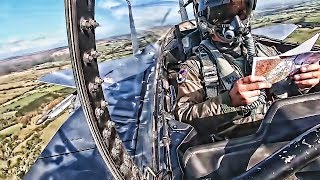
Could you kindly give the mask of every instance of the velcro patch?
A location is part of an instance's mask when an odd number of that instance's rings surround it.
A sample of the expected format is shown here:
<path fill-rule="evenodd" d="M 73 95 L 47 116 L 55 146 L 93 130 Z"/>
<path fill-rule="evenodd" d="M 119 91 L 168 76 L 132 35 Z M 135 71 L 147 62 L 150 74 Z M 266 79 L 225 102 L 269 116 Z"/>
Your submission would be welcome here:
<path fill-rule="evenodd" d="M 187 66 L 182 66 L 179 71 L 178 74 L 177 79 L 177 83 L 180 83 L 178 84 L 185 82 L 188 74 L 188 71 Z"/>

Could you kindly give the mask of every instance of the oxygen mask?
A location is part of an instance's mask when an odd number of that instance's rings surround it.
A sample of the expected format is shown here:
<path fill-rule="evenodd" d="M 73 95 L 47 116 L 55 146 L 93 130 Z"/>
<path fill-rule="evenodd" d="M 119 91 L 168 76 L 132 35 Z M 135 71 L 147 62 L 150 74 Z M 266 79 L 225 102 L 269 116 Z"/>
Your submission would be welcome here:
<path fill-rule="evenodd" d="M 216 40 L 217 40 L 220 42 L 225 43 L 232 44 L 240 42 L 241 36 L 249 32 L 248 28 L 247 27 L 249 26 L 245 26 L 242 21 L 238 15 L 236 15 L 233 19 L 230 24 L 222 24 L 215 27 L 214 28 L 213 34 L 216 36 Z"/>

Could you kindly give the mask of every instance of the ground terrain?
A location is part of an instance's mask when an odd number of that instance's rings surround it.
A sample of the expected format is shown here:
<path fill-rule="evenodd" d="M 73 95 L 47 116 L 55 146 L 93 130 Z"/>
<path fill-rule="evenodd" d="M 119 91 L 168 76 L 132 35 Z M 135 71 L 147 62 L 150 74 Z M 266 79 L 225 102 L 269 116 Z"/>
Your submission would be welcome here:
<path fill-rule="evenodd" d="M 51 50 L 24 56 L 16 57 L 0 61 L 0 179 L 20 179 L 26 173 L 55 133 L 67 118 L 70 112 L 66 111 L 53 121 L 48 121 L 40 125 L 36 125 L 36 121 L 47 111 L 55 105 L 53 102 L 59 102 L 65 97 L 75 91 L 75 89 L 41 83 L 37 81 L 43 75 L 56 71 L 64 69 L 71 68 L 67 46 Z M 276 10 L 260 11 L 254 18 L 254 27 L 262 27 L 274 23 L 295 23 L 301 27 L 285 40 L 289 42 L 302 42 L 316 33 L 320 32 L 320 0 L 309 2 L 309 3 L 288 8 L 282 8 L 280 12 Z M 101 40 L 97 41 L 97 50 L 101 53 L 100 62 L 124 57 L 132 54 L 131 44 L 129 35 L 125 35 Z M 167 31 L 168 27 L 157 27 L 139 34 L 139 40 L 142 47 L 154 42 Z M 320 39 L 317 44 L 320 45 Z"/>
<path fill-rule="evenodd" d="M 25 59 L 21 57 L 12 58 L 0 63 L 0 69 L 4 69 L 8 66 L 15 68 L 15 72 L 9 72 L 5 73 L 5 70 L 1 71 L 4 75 L 0 76 L 0 179 L 20 179 L 27 172 L 58 129 L 65 121 L 69 115 L 69 111 L 66 111 L 54 120 L 39 125 L 35 125 L 42 115 L 64 99 L 68 95 L 74 92 L 76 89 L 47 84 L 36 81 L 44 75 L 56 71 L 71 68 L 69 56 L 67 47 L 64 48 L 57 48 L 56 51 L 50 50 L 37 54 L 27 55 Z M 97 41 L 97 49 L 101 54 L 98 60 L 100 62 L 124 57 L 132 54 L 132 50 L 129 35 L 121 36 Z M 154 43 L 168 28 L 160 27 L 155 31 L 149 31 L 139 36 L 140 43 L 142 48 L 150 43 Z M 38 63 L 30 63 L 32 58 L 36 59 Z M 57 59 L 54 61 L 48 61 L 48 59 Z M 18 62 L 19 67 L 15 67 Z"/>
<path fill-rule="evenodd" d="M 303 42 L 317 33 L 320 33 L 320 0 L 314 0 L 309 2 L 296 5 L 288 7 L 281 8 L 281 10 L 277 9 L 279 7 L 274 7 L 274 9 L 270 9 L 266 11 L 260 11 L 254 15 L 254 22 L 253 27 L 256 28 L 277 23 L 292 23 L 297 25 L 300 27 L 288 37 L 285 41 L 288 42 L 299 43 Z M 320 38 L 317 43 L 320 47 Z"/>

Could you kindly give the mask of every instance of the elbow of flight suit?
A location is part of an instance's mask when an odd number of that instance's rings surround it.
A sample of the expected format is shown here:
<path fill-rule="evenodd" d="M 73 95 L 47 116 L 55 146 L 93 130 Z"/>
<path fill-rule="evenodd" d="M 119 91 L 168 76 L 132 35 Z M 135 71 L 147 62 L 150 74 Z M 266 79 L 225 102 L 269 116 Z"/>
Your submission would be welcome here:
<path fill-rule="evenodd" d="M 214 132 L 219 127 L 238 119 L 242 117 L 236 112 L 223 113 L 223 106 L 231 106 L 231 102 L 229 94 L 229 91 L 225 91 L 217 96 L 206 100 L 206 101 L 200 103 L 190 102 L 185 102 L 179 106 L 176 110 L 177 119 L 178 119 L 182 122 L 188 123 L 194 127 L 199 131 Z"/>
<path fill-rule="evenodd" d="M 222 92 L 218 96 L 206 99 L 205 91 L 201 81 L 200 65 L 198 61 L 192 59 L 186 61 L 185 64 L 181 65 L 181 68 L 178 74 L 181 78 L 180 79 L 180 83 L 178 83 L 177 100 L 177 105 L 175 111 L 176 119 L 182 122 L 188 123 L 197 129 L 197 131 L 202 130 L 213 132 L 211 131 L 219 126 L 228 122 L 230 122 L 239 117 L 237 112 L 230 112 L 226 113 L 226 107 L 231 107 L 231 102 L 229 94 L 229 91 Z"/>

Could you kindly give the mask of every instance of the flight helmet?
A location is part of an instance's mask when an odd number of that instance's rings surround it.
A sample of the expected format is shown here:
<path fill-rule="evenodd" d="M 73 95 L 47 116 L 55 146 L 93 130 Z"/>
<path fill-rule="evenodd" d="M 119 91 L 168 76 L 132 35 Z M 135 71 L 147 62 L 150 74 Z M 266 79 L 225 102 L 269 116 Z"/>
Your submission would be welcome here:
<path fill-rule="evenodd" d="M 243 33 L 249 29 L 250 24 L 250 19 L 252 12 L 256 6 L 257 0 L 199 0 L 198 4 L 197 15 L 197 20 L 202 32 L 205 35 L 216 35 L 221 42 L 231 43 L 237 40 L 238 35 Z"/>

